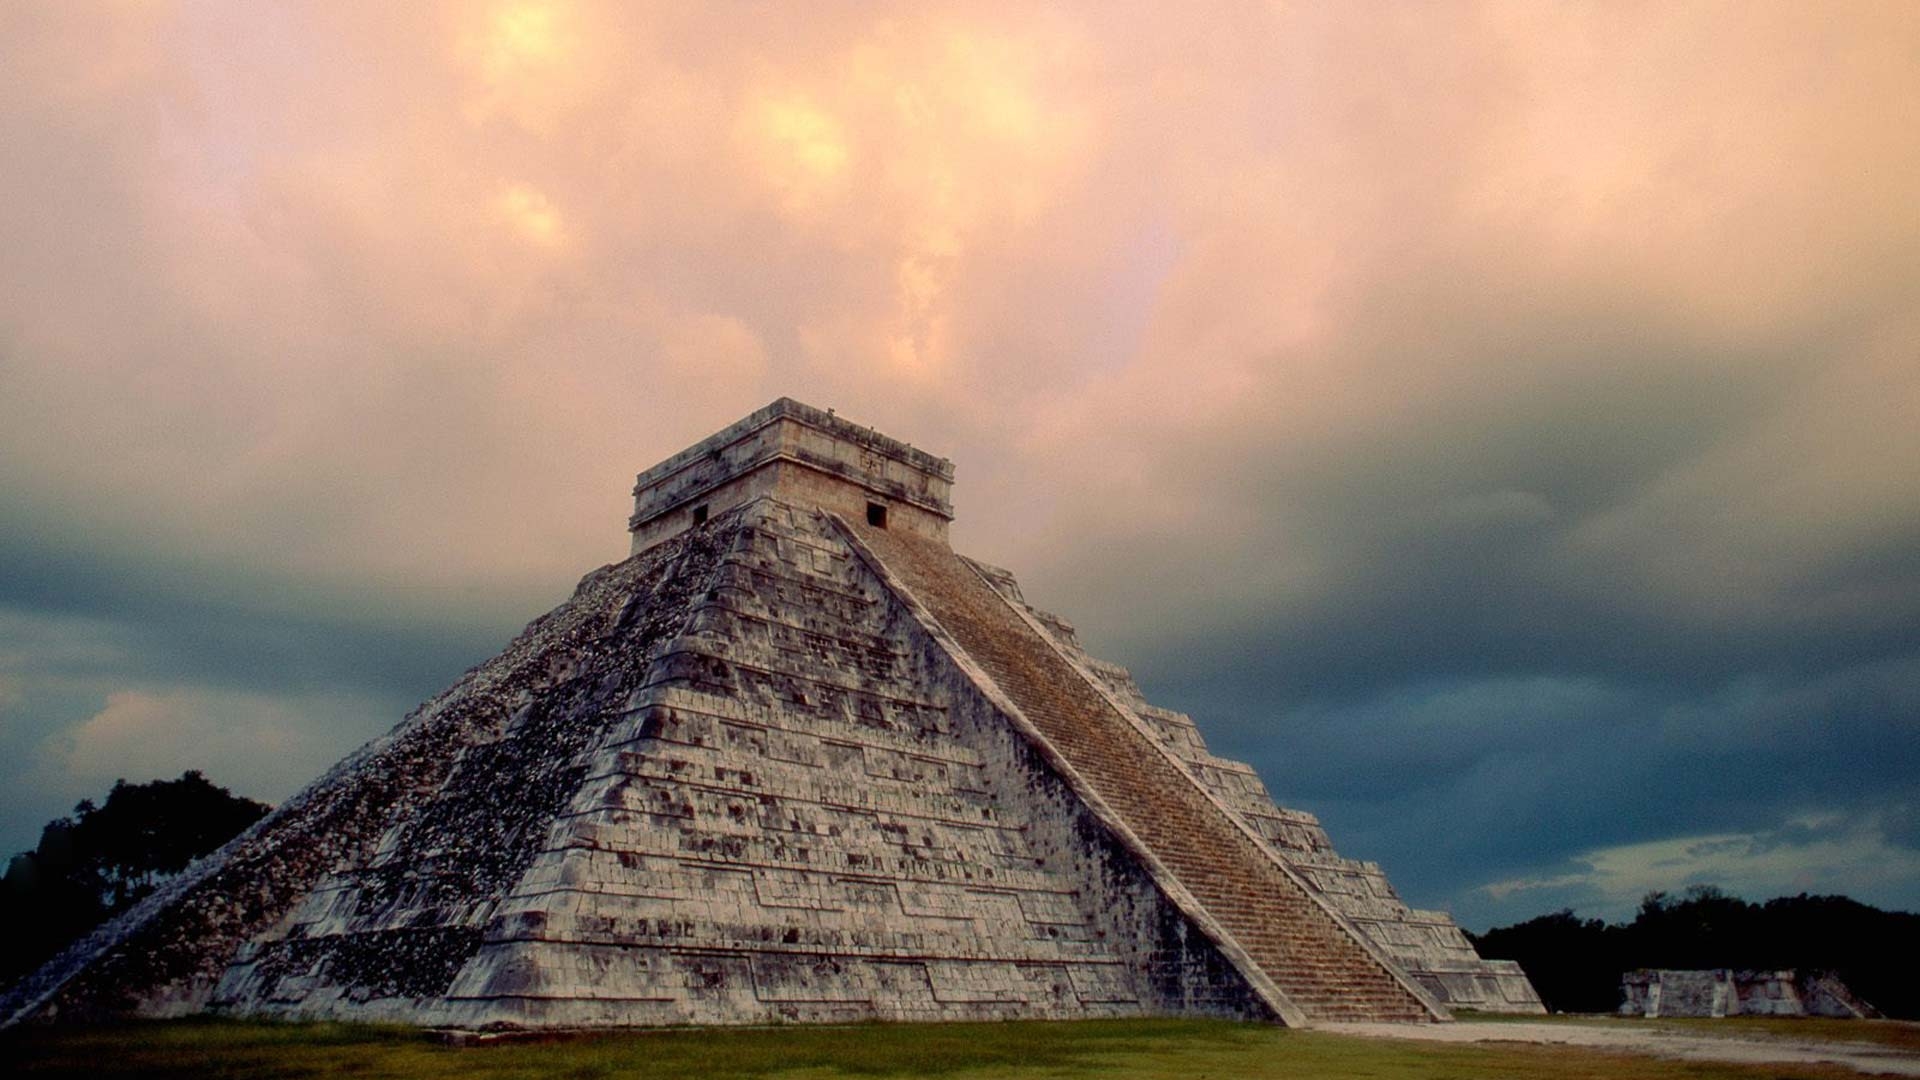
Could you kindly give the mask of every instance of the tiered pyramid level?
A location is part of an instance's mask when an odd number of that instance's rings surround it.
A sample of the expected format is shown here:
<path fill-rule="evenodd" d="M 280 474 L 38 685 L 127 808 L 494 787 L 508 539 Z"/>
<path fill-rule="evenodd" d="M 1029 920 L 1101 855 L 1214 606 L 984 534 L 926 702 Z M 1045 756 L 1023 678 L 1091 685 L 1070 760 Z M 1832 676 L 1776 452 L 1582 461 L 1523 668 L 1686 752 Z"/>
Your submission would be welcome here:
<path fill-rule="evenodd" d="M 636 489 L 633 557 L 587 576 L 574 596 L 486 663 L 139 907 L 58 959 L 0 1001 L 3 1020 L 216 1011 L 483 1027 L 1207 1014 L 1284 1020 L 1445 1018 L 1444 1001 L 1539 1008 L 1521 976 L 1482 964 L 1444 916 L 1407 911 L 1373 865 L 1338 859 L 1311 816 L 1276 809 L 1248 767 L 1208 756 L 1190 720 L 1146 705 L 1125 672 L 1086 657 L 1063 622 L 1027 608 L 1009 575 L 957 557 L 945 544 L 950 464 L 785 398 L 644 474 Z"/>

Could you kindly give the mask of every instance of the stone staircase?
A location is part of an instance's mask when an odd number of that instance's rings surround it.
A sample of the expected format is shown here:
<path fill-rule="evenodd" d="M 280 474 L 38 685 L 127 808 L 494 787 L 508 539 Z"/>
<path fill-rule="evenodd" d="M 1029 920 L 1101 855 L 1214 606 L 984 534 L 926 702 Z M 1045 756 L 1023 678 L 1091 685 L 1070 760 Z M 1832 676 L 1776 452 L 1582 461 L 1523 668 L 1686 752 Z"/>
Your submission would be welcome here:
<path fill-rule="evenodd" d="M 1022 618 L 968 564 L 943 544 L 857 524 L 847 526 L 1022 712 L 1028 720 L 1300 1013 L 1309 1021 L 1428 1021 L 1443 1017 L 1362 944 L 1259 847 L 1173 763 Z"/>

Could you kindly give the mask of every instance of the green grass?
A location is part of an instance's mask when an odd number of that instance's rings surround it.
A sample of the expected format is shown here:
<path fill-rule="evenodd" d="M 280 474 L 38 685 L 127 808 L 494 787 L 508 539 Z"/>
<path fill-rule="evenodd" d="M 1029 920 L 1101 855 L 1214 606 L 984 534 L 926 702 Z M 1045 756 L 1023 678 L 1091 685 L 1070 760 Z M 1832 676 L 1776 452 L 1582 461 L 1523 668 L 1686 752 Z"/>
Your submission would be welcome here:
<path fill-rule="evenodd" d="M 33 1077 L 192 1077 L 202 1080 L 248 1077 L 567 1078 L 790 1078 L 794 1080 L 846 1077 L 1061 1078 L 1084 1076 L 1193 1080 L 1234 1077 L 1472 1080 L 1616 1080 L 1826 1078 L 1858 1075 L 1830 1067 L 1743 1067 L 1515 1044 L 1447 1045 L 1359 1038 L 1228 1022 L 1174 1020 L 673 1030 L 560 1036 L 452 1047 L 412 1029 L 335 1024 L 289 1024 L 197 1019 L 106 1027 L 17 1031 L 0 1035 L 0 1070 Z"/>

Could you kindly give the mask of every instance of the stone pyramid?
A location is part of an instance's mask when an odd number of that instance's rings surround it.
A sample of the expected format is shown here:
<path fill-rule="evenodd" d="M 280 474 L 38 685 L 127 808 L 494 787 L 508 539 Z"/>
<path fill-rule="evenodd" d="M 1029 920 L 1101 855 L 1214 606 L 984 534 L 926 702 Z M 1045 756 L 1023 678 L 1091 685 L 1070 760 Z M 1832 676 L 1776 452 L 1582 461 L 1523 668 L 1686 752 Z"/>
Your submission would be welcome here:
<path fill-rule="evenodd" d="M 379 1020 L 476 1028 L 1206 1014 L 1282 1021 L 1446 1019 L 1448 1005 L 1540 1012 L 1540 1002 L 1514 964 L 1481 961 L 1446 915 L 1409 910 L 1374 864 L 1339 858 L 1312 815 L 1278 808 L 1250 767 L 1210 755 L 1190 718 L 1146 704 L 1126 671 L 1087 656 L 1066 621 L 1028 607 L 1009 573 L 956 555 L 947 544 L 952 463 L 784 398 L 639 475 L 630 559 L 588 574 L 572 597 L 479 667 L 143 903 L 50 963 L 0 1000 L 0 1020 L 217 1012 Z"/>

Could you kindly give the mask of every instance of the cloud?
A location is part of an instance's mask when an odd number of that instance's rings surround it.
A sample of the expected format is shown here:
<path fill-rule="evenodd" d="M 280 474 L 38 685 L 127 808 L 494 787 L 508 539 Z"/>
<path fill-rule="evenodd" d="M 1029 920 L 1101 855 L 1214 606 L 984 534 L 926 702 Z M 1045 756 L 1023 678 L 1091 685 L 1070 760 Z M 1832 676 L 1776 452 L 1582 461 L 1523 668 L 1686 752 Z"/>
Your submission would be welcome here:
<path fill-rule="evenodd" d="M 1852 819 L 1835 813 L 1791 820 L 1776 829 L 1758 832 L 1679 837 L 1587 851 L 1566 861 L 1576 869 L 1543 877 L 1507 879 L 1482 886 L 1480 890 L 1498 902 L 1520 895 L 1540 911 L 1560 897 L 1578 897 L 1584 912 L 1618 919 L 1629 913 L 1644 895 L 1656 891 L 1677 892 L 1690 884 L 1713 883 L 1733 894 L 1757 899 L 1802 893 L 1872 896 L 1890 887 L 1902 886 L 1920 872 L 1920 852 L 1891 841 L 1876 814 Z"/>
<path fill-rule="evenodd" d="M 249 797 L 277 803 L 320 774 L 341 755 L 341 735 L 359 741 L 392 726 L 391 702 L 348 692 L 256 694 L 191 686 L 156 686 L 112 691 L 91 716 L 47 735 L 12 768 L 6 804 L 9 840 L 24 849 L 43 822 L 83 798 L 99 799 L 120 779 L 137 782 L 173 777 L 189 770 L 202 770 L 213 782 Z"/>
<path fill-rule="evenodd" d="M 325 9 L 157 14 L 143 27 L 100 12 L 24 17 L 8 60 L 30 75 L 4 122 L 29 154 L 5 232 L 37 260 L 9 277 L 10 485 L 80 528 L 103 516 L 83 489 L 146 521 L 146 542 L 257 554 L 308 572 L 556 578 L 616 549 L 620 477 L 777 392 L 818 396 L 928 443 L 1015 432 L 1021 460 L 1047 462 L 1051 531 L 965 521 L 980 543 L 1064 576 L 1061 537 L 1095 526 L 1176 548 L 1196 517 L 1293 571 L 1245 595 L 1264 606 L 1287 581 L 1353 572 L 1326 551 L 1392 502 L 1380 546 L 1505 491 L 1537 498 L 1559 516 L 1531 522 L 1587 569 L 1657 575 L 1662 590 L 1765 593 L 1830 548 L 1786 527 L 1787 510 L 1823 498 L 1840 527 L 1865 527 L 1914 494 L 1891 471 L 1863 467 L 1917 390 L 1901 355 L 1917 223 L 1892 177 L 1916 163 L 1887 110 L 1844 108 L 1908 91 L 1887 9 L 1822 20 L 1815 44 L 1791 8 L 1694 9 L 1593 20 L 1576 35 L 1517 7 L 1359 16 L 1307 5 L 1195 21 L 938 7 L 824 17 L 730 13 L 650 17 L 619 6 L 528 1 L 342 17 Z M 724 328 L 729 378 L 692 378 L 687 325 Z M 1017 496 L 1008 450 L 972 458 L 983 508 Z M 1730 540 L 1753 548 L 1719 571 L 1761 577 L 1729 583 L 1698 569 Z M 1829 54 L 1845 56 L 1847 77 L 1799 78 Z M 1642 79 L 1620 80 L 1615 60 L 1632 42 Z M 455 497 L 484 474 L 493 498 Z M 1116 289 L 1136 301 L 1114 327 Z"/>
<path fill-rule="evenodd" d="M 48 764 L 88 790 L 103 789 L 119 778 L 140 779 L 171 776 L 195 767 L 247 791 L 265 791 L 282 798 L 326 767 L 334 748 L 325 737 L 326 721 L 277 697 L 209 693 L 195 690 L 121 691 L 110 695 L 103 710 L 47 746 Z"/>
<path fill-rule="evenodd" d="M 10 148 L 0 212 L 0 604 L 1 746 L 18 753 L 113 713 L 212 747 L 189 718 L 234 725 L 264 755 L 266 733 L 309 723 L 337 755 L 378 727 L 338 701 L 376 704 L 385 725 L 622 551 L 631 474 L 782 393 L 817 402 L 958 461 L 956 546 L 1019 572 L 1027 589 L 1293 800 L 1325 815 L 1343 849 L 1383 860 L 1414 901 L 1494 914 L 1486 882 L 1561 876 L 1567 857 L 1693 837 L 1771 835 L 1785 816 L 1831 811 L 1906 836 L 1920 795 L 1889 763 L 1912 759 L 1920 598 L 1920 370 L 1920 206 L 1914 200 L 1912 4 L 1365 7 L 1310 3 L 1205 9 L 964 4 L 656 9 L 563 0 L 380 6 L 26 7 L 0 11 L 0 141 Z M 51 794 L 9 802 L 10 817 L 44 820 Z M 1888 902 L 1920 903 L 1913 877 Z"/>
<path fill-rule="evenodd" d="M 1488 882 L 1562 879 L 1570 856 L 1691 836 L 1766 833 L 1786 842 L 1801 834 L 1782 820 L 1834 814 L 1875 822 L 1896 845 L 1920 790 L 1905 763 L 1920 753 L 1920 730 L 1912 726 L 1920 658 L 1848 666 L 1811 676 L 1801 673 L 1745 674 L 1729 681 L 1598 676 L 1461 677 L 1400 683 L 1366 692 L 1312 684 L 1316 659 L 1266 658 L 1241 650 L 1225 665 L 1243 676 L 1160 674 L 1161 697 L 1201 717 L 1215 751 L 1253 762 L 1282 803 L 1319 813 L 1342 852 L 1383 862 L 1415 905 L 1445 908 L 1477 928 L 1538 914 L 1537 903 L 1579 906 L 1601 902 L 1596 894 L 1560 880 L 1559 890 L 1487 893 Z M 1912 878 L 1871 879 L 1854 872 L 1849 879 L 1873 891 L 1862 898 L 1895 908 L 1914 905 Z"/>
<path fill-rule="evenodd" d="M 42 824 L 83 798 L 100 798 L 119 777 L 140 782 L 198 767 L 215 782 L 248 796 L 275 801 L 294 791 L 356 745 L 390 728 L 412 706 L 499 644 L 491 635 L 473 638 L 433 623 L 381 627 L 376 616 L 331 622 L 225 606 L 142 604 L 138 596 L 108 594 L 99 605 L 110 613 L 39 611 L 0 606 L 0 852 L 30 848 Z"/>

